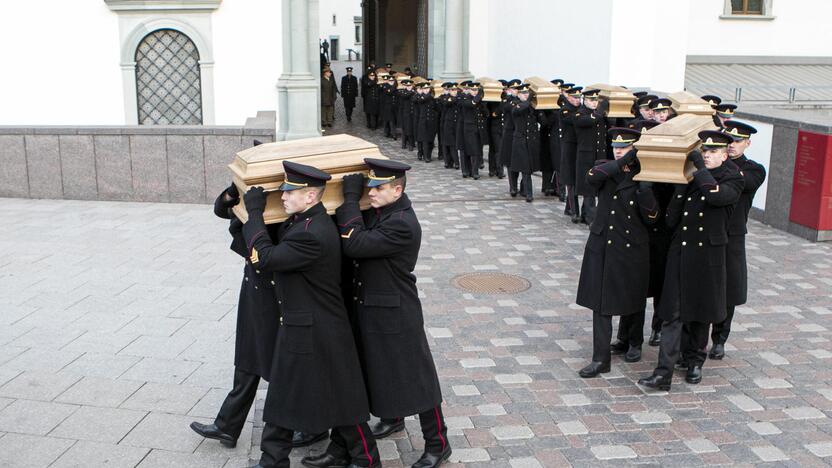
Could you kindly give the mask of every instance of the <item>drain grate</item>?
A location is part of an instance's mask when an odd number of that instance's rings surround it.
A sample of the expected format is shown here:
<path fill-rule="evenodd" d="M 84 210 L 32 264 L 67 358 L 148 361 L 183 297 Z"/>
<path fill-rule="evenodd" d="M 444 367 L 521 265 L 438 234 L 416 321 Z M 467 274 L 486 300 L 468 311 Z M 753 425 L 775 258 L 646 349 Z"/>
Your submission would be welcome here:
<path fill-rule="evenodd" d="M 494 294 L 515 294 L 529 289 L 531 285 L 529 281 L 519 276 L 511 275 L 500 273 L 470 273 L 454 277 L 451 281 L 452 285 L 460 289 L 472 292 Z"/>

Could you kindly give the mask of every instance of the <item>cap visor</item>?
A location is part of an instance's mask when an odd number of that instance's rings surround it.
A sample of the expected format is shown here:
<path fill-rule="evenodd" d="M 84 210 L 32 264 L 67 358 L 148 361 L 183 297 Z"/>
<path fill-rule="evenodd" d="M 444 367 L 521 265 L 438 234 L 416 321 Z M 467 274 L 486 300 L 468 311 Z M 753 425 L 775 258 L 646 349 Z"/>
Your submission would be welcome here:
<path fill-rule="evenodd" d="M 367 187 L 377 187 L 385 184 L 391 182 L 390 180 L 374 180 L 370 179 L 369 181 L 368 179 Z"/>
<path fill-rule="evenodd" d="M 302 188 L 306 188 L 305 187 L 292 185 L 285 183 L 284 183 L 277 189 L 280 191 L 290 191 Z"/>

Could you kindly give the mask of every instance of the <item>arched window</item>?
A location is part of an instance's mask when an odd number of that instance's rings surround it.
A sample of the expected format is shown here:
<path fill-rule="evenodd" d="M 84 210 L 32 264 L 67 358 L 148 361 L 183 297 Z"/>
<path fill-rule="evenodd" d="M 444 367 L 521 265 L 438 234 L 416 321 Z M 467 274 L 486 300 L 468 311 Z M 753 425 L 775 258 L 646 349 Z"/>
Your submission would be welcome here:
<path fill-rule="evenodd" d="M 139 125 L 202 125 L 202 101 L 199 53 L 196 46 L 187 35 L 172 29 L 159 29 L 145 36 L 139 44 L 135 52 L 138 119 Z"/>

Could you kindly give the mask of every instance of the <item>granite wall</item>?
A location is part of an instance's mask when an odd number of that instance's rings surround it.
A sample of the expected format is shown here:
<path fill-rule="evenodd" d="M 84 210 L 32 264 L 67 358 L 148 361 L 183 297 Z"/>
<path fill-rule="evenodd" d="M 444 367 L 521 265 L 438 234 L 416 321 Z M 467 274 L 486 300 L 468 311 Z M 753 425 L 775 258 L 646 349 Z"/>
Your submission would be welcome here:
<path fill-rule="evenodd" d="M 0 126 L 0 197 L 199 203 L 212 203 L 217 194 L 231 182 L 227 167 L 238 151 L 252 146 L 254 141 L 275 142 L 275 111 L 260 112 L 240 127 L 208 126 L 117 126 L 109 127 L 43 126 L 36 127 Z"/>

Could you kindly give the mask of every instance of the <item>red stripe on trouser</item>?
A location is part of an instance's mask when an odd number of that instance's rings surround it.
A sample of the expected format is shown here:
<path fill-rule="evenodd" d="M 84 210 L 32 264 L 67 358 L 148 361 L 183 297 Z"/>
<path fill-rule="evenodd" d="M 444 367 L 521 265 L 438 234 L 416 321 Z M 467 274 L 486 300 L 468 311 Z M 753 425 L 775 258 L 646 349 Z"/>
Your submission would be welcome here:
<path fill-rule="evenodd" d="M 369 452 L 367 443 L 364 435 L 360 425 L 355 426 L 357 427 L 359 434 L 362 440 L 363 447 L 366 455 L 369 461 L 369 466 L 373 466 L 373 458 L 370 454 Z"/>
<path fill-rule="evenodd" d="M 446 446 L 446 442 L 443 436 L 442 435 L 442 425 L 440 415 L 439 417 L 438 407 L 434 407 L 434 411 L 437 423 L 437 432 L 440 439 L 442 443 L 442 448 L 443 452 Z"/>

